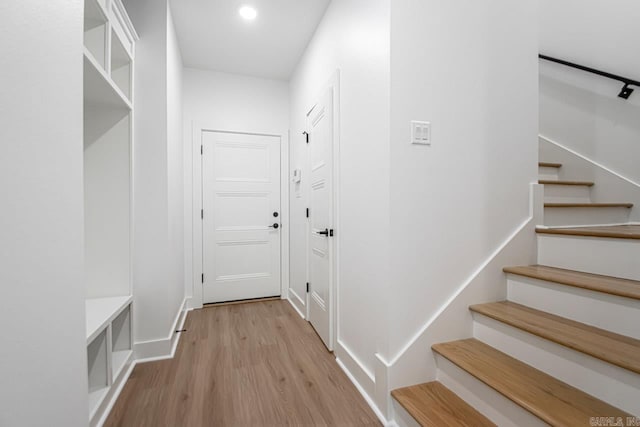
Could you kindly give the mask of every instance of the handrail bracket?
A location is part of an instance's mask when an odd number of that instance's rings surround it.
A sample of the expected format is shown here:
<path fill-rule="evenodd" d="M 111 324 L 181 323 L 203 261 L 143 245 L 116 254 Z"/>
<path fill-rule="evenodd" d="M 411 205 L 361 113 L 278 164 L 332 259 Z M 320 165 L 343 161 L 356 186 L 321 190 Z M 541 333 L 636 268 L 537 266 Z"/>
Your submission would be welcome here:
<path fill-rule="evenodd" d="M 634 91 L 634 89 L 630 87 L 629 83 L 625 83 L 621 91 L 618 95 L 618 97 L 625 99 L 628 99 L 630 96 Z"/>

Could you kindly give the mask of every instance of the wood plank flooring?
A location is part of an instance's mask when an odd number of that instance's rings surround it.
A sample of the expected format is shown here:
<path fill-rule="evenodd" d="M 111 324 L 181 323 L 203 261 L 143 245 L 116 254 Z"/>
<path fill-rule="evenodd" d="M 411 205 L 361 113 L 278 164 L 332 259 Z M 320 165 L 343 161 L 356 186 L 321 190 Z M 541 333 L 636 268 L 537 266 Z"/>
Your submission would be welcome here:
<path fill-rule="evenodd" d="M 229 426 L 233 427 L 254 426 L 380 426 L 378 419 L 349 380 L 307 322 L 300 318 L 286 300 L 262 302 L 206 308 L 190 312 L 175 357 L 169 360 L 140 364 L 136 366 L 104 426 L 166 427 Z"/>

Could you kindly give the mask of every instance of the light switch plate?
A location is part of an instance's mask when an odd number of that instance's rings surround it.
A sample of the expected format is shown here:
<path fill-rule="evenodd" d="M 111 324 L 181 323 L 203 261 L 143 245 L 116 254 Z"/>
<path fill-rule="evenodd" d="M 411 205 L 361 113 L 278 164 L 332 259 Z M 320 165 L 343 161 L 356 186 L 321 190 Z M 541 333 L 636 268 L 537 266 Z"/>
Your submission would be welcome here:
<path fill-rule="evenodd" d="M 422 121 L 411 121 L 411 144 L 426 145 L 431 145 L 431 126 L 430 122 Z"/>

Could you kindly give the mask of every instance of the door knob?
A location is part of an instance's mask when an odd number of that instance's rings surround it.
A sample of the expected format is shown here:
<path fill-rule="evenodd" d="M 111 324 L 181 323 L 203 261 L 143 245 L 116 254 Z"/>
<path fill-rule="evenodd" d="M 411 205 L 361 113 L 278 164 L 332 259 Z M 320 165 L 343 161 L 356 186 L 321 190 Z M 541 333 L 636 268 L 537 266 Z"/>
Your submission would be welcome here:
<path fill-rule="evenodd" d="M 273 217 L 278 217 L 279 215 L 279 213 L 277 212 L 273 212 Z"/>
<path fill-rule="evenodd" d="M 330 230 L 326 229 L 323 231 L 316 231 L 317 234 L 327 236 L 329 235 L 329 231 Z"/>
<path fill-rule="evenodd" d="M 279 228 L 279 224 L 278 223 L 274 223 L 274 224 L 267 227 L 277 229 Z"/>

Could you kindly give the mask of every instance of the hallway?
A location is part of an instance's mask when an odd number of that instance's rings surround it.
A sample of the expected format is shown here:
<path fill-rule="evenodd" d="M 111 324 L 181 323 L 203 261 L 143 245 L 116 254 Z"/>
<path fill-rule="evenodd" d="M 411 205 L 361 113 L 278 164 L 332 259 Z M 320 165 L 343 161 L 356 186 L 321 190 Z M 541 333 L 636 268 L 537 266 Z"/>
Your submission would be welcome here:
<path fill-rule="evenodd" d="M 105 426 L 181 426 L 281 426 L 285 425 L 306 426 L 367 426 L 380 425 L 375 415 L 323 345 L 309 324 L 299 317 L 286 300 L 261 302 L 213 307 L 192 311 L 188 315 L 183 333 L 174 359 L 140 364 L 136 366 L 107 421 Z"/>

